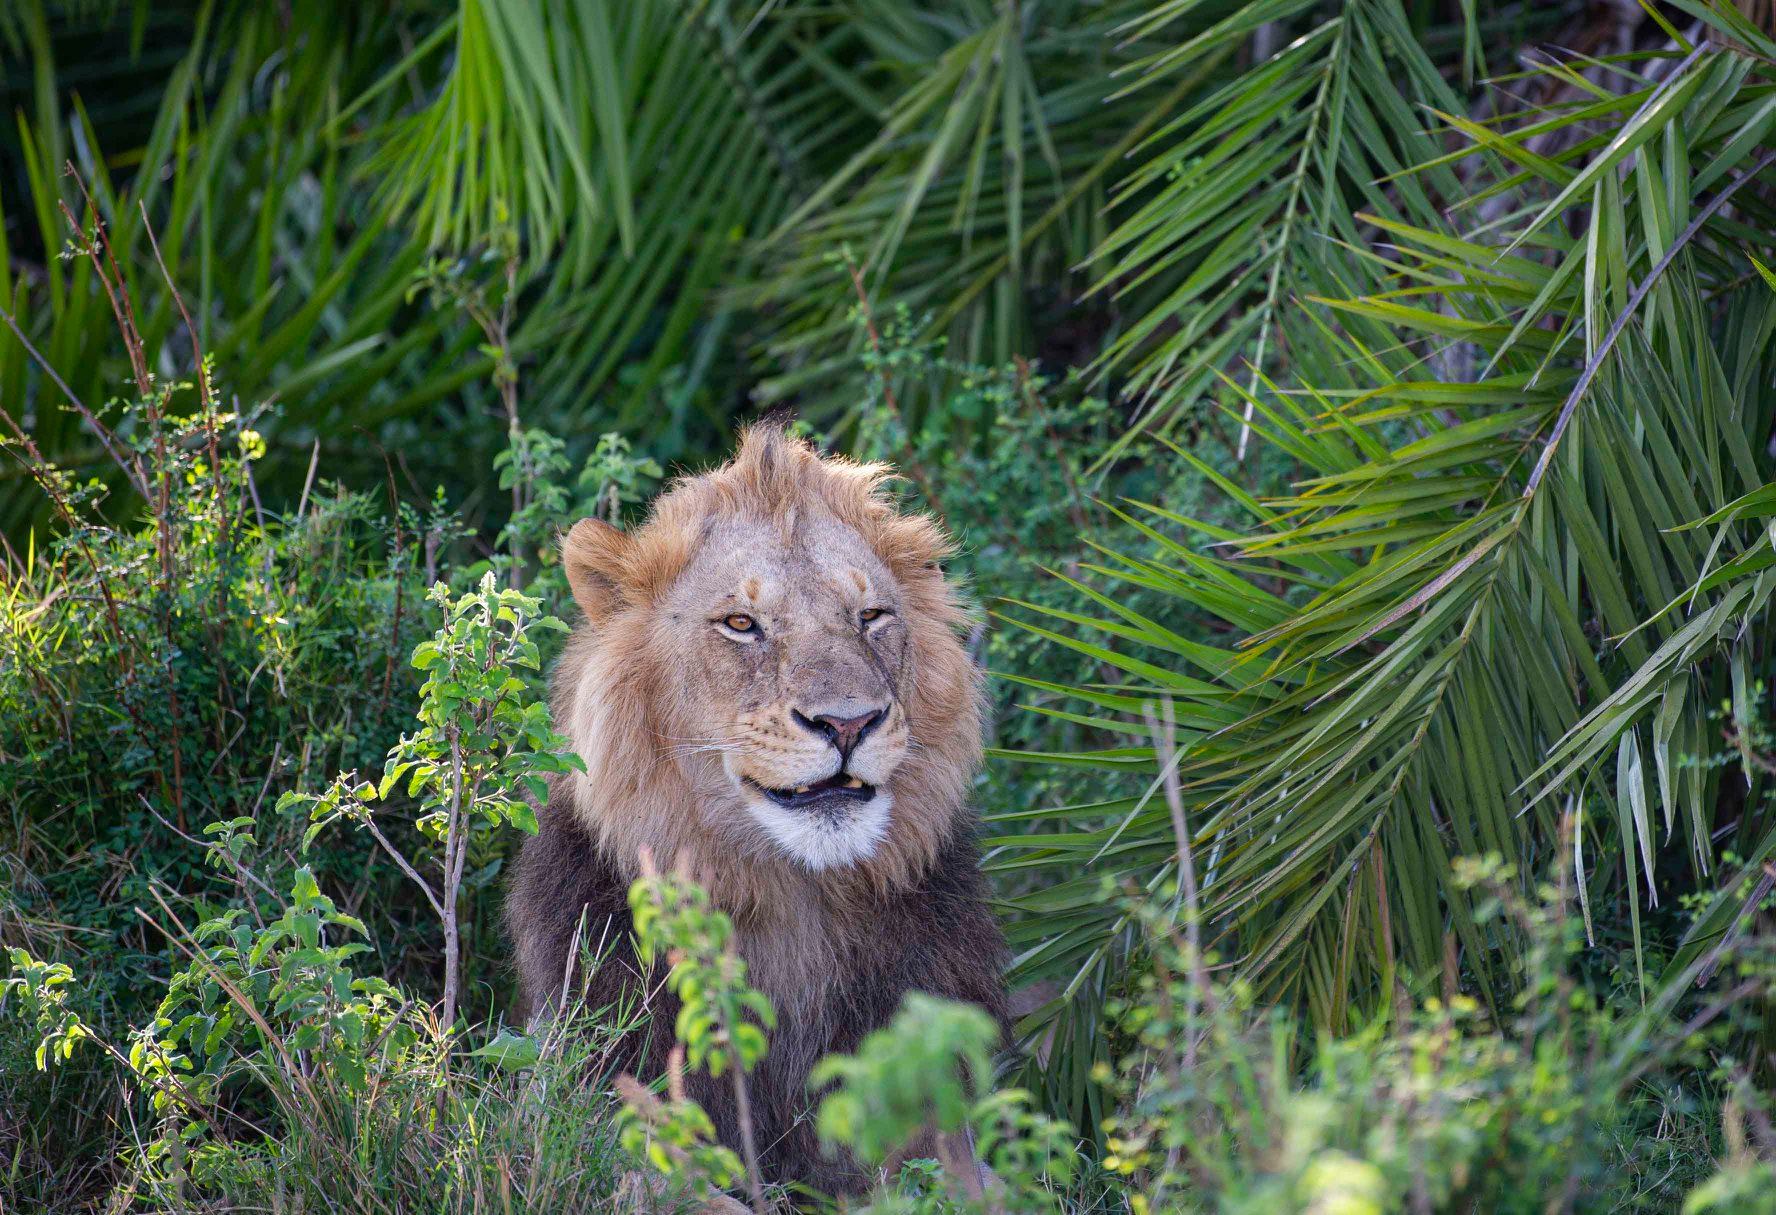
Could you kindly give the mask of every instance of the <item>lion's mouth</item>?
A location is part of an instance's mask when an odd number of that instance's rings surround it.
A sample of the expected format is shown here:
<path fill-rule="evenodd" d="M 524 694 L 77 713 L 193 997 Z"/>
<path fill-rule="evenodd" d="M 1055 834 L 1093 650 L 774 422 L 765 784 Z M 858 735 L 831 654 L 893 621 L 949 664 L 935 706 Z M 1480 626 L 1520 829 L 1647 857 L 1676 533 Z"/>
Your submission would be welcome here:
<path fill-rule="evenodd" d="M 769 788 L 747 777 L 746 782 L 772 802 L 785 808 L 802 809 L 838 801 L 866 802 L 875 797 L 877 791 L 875 786 L 845 772 L 841 771 L 821 781 L 792 788 Z"/>

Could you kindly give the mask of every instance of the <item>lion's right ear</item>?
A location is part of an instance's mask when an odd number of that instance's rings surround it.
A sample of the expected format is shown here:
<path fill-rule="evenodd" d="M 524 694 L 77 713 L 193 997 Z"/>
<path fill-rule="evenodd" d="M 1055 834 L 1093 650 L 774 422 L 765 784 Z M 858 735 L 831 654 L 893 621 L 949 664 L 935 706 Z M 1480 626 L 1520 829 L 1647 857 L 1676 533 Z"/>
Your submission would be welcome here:
<path fill-rule="evenodd" d="M 594 624 L 601 623 L 621 607 L 624 601 L 621 577 L 635 542 L 632 536 L 600 520 L 588 517 L 577 522 L 562 539 L 563 566 L 575 600 L 589 621 Z"/>

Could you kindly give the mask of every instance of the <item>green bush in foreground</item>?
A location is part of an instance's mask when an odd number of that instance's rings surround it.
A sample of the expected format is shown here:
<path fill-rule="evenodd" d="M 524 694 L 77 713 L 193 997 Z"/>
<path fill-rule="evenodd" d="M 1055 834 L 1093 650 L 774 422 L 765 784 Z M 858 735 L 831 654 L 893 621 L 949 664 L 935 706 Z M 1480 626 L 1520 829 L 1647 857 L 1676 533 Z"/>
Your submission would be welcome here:
<path fill-rule="evenodd" d="M 583 766 L 576 756 L 565 753 L 566 740 L 552 730 L 547 706 L 525 680 L 540 675 L 541 658 L 534 630 L 566 631 L 567 626 L 554 616 L 538 616 L 539 600 L 515 589 L 498 587 L 490 570 L 475 590 L 456 597 L 440 582 L 428 597 L 445 611 L 445 625 L 415 649 L 411 664 L 427 674 L 420 690 L 419 728 L 391 747 L 381 779 L 373 783 L 354 773 L 343 774 L 319 797 L 292 792 L 279 799 L 279 812 L 307 809 L 311 824 L 303 836 L 304 852 L 329 825 L 341 818 L 361 824 L 421 892 L 440 921 L 444 937 L 444 976 L 439 1021 L 447 1031 L 455 1026 L 463 969 L 459 918 L 463 884 L 470 857 L 496 855 L 496 840 L 508 825 L 534 835 L 538 825 L 532 803 L 547 798 L 546 775 Z M 419 812 L 414 826 L 437 861 L 430 881 L 375 823 L 375 808 L 399 788 Z"/>
<path fill-rule="evenodd" d="M 145 891 L 161 913 L 152 923 L 172 946 L 157 1008 L 133 1029 L 117 1032 L 115 1013 L 77 998 L 73 970 L 15 947 L 4 999 L 21 1004 L 36 1041 L 34 1062 L 71 1061 L 79 1044 L 90 1041 L 124 1069 L 131 1088 L 121 1108 L 132 1130 L 110 1143 L 109 1202 L 122 1208 L 179 1209 L 199 1194 L 228 1208 L 280 1201 L 352 1209 L 480 1209 L 491 1194 L 521 1192 L 527 1203 L 580 1205 L 614 1190 L 616 1144 L 607 1106 L 603 1054 L 615 1017 L 545 1051 L 515 1054 L 509 1036 L 488 1042 L 466 1067 L 451 1065 L 458 1019 L 378 972 L 367 925 L 322 890 L 309 863 L 295 865 L 287 890 L 279 885 L 280 852 L 262 848 L 256 819 L 241 815 L 180 835 L 223 880 L 190 901 L 200 918 L 188 929 L 172 902 L 190 897 L 160 882 Z M 494 585 L 490 574 L 468 595 L 435 594 L 445 618 L 431 638 L 416 645 L 411 664 L 428 674 L 420 690 L 419 728 L 396 743 L 379 786 L 347 775 L 318 799 L 287 794 L 265 824 L 272 835 L 300 835 L 302 849 L 336 817 L 356 818 L 419 886 L 453 936 L 472 844 L 496 855 L 491 829 L 512 822 L 535 827 L 527 801 L 540 774 L 564 766 L 546 712 L 521 674 L 537 667 L 535 600 Z M 397 783 L 417 816 L 408 832 L 377 827 L 368 804 L 394 794 Z M 391 833 L 438 853 L 441 874 L 434 892 L 389 837 Z M 458 952 L 447 937 L 441 986 L 447 1011 L 462 980 Z M 30 1179 L 42 1200 L 75 1204 L 80 1196 L 57 1194 L 54 1175 Z M 534 1075 L 508 1075 L 515 1058 Z"/>
<path fill-rule="evenodd" d="M 1545 1211 L 1669 1210 L 1715 1171 L 1714 1107 L 1721 1098 L 1762 1120 L 1769 1105 L 1753 1079 L 1759 1064 L 1744 1053 L 1776 980 L 1776 955 L 1748 950 L 1699 993 L 1638 1006 L 1620 986 L 1596 991 L 1578 971 L 1585 935 L 1567 874 L 1557 873 L 1525 899 L 1514 871 L 1496 858 L 1457 861 L 1458 878 L 1473 895 L 1484 923 L 1508 924 L 1527 941 L 1512 1000 L 1493 1010 L 1456 991 L 1411 1008 L 1402 994 L 1389 1014 L 1348 1036 L 1305 1040 L 1298 1024 L 1279 1010 L 1258 1005 L 1251 985 L 1205 982 L 1172 910 L 1145 902 L 1124 905 L 1151 944 L 1133 992 L 1111 1008 L 1128 1050 L 1101 1073 L 1117 1110 L 1107 1120 L 1108 1168 L 1131 1181 L 1137 1210 L 1238 1212 Z M 1774 1141 L 1729 1153 L 1729 1172 L 1765 1169 Z"/>
<path fill-rule="evenodd" d="M 1742 950 L 1687 1007 L 1629 1007 L 1591 991 L 1571 969 L 1583 934 L 1559 875 L 1527 902 L 1500 861 L 1461 864 L 1485 918 L 1510 919 L 1531 943 L 1517 999 L 1495 1016 L 1462 994 L 1407 1008 L 1351 1037 L 1304 1044 L 1289 1018 L 1254 1005 L 1250 987 L 1206 981 L 1172 903 L 1124 899 L 1146 942 L 1137 994 L 1113 1009 L 1124 1051 L 1100 1079 L 1114 1100 L 1105 1121 L 1112 1154 L 1092 1166 L 1067 1127 L 1029 1111 L 1024 1094 L 990 1088 L 994 1028 L 975 1008 L 916 997 L 852 1057 L 829 1058 L 817 1077 L 832 1086 L 817 1111 L 823 1141 L 881 1163 L 935 1131 L 967 1132 L 994 1175 L 978 1188 L 962 1182 L 957 1161 L 908 1160 L 861 1209 L 922 1215 L 961 1211 L 1330 1212 L 1618 1210 L 1763 1211 L 1771 1181 L 1770 1102 L 1733 1046 L 1776 988 L 1776 958 Z M 198 1065 L 162 1053 L 167 1015 L 140 1037 L 127 1062 L 161 1114 L 162 1136 L 135 1159 L 130 1198 L 153 1210 L 201 1193 L 233 1210 L 265 1185 L 318 1198 L 366 1192 L 374 1205 L 425 1200 L 477 1210 L 496 1180 L 532 1210 L 541 1201 L 600 1202 L 614 1193 L 619 1172 L 640 1167 L 663 1176 L 653 1194 L 689 1200 L 713 1186 L 750 1188 L 760 1209 L 771 1203 L 749 1163 L 710 1143 L 708 1122 L 674 1082 L 664 1099 L 630 1080 L 617 1081 L 629 1111 L 613 1120 L 598 1053 L 620 1027 L 606 1010 L 538 1043 L 507 1032 L 450 1075 L 439 1068 L 441 1035 L 386 983 L 351 976 L 351 949 L 322 944 L 329 927 L 358 931 L 311 889 L 299 887 L 281 920 L 253 931 L 234 912 L 198 930 L 193 961 L 174 981 L 166 1012 L 184 1009 L 206 985 L 227 994 L 177 1022 L 185 1040 L 235 1043 L 226 1065 L 278 1095 L 261 1138 L 208 1134 L 243 1108 L 225 1100 L 212 1055 Z M 635 885 L 642 943 L 674 961 L 675 984 L 697 996 L 676 1030 L 701 1067 L 723 1058 L 737 1085 L 766 1046 L 768 1015 L 730 950 L 726 920 L 686 878 L 650 876 Z M 63 1059 L 92 1034 L 70 1007 L 71 974 L 15 951 L 5 997 L 42 1036 L 41 1066 Z M 590 1147 L 603 1171 L 567 1171 L 565 1151 Z M 1725 1097 L 1719 1143 L 1708 1102 Z"/>

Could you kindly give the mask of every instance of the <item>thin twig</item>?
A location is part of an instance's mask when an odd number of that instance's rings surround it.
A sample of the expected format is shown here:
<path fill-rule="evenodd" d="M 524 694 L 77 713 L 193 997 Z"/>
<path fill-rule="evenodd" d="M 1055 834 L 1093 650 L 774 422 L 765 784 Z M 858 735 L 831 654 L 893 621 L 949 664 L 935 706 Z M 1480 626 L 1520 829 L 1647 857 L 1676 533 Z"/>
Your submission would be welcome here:
<path fill-rule="evenodd" d="M 242 880 L 249 882 L 274 899 L 278 897 L 277 892 L 256 874 L 239 862 L 237 858 L 211 841 L 200 839 L 177 827 L 158 812 L 146 797 L 139 797 L 143 805 L 156 820 L 187 843 L 206 851 L 213 851 L 223 856 Z M 249 906 L 258 919 L 257 906 L 249 902 Z"/>
<path fill-rule="evenodd" d="M 300 523 L 303 518 L 310 491 L 313 485 L 318 466 L 320 441 L 317 437 L 311 451 L 311 456 L 295 515 L 295 522 Z"/>
<path fill-rule="evenodd" d="M 764 1195 L 759 1157 L 748 1089 L 738 1047 L 724 1006 L 722 1010 L 722 1022 L 724 1035 L 727 1039 L 738 1120 L 751 1203 L 756 1215 L 769 1215 Z"/>
<path fill-rule="evenodd" d="M 868 339 L 877 360 L 877 370 L 884 399 L 899 421 L 902 434 L 902 468 L 915 483 L 926 500 L 939 516 L 949 517 L 942 505 L 941 499 L 923 468 L 912 445 L 911 428 L 894 392 L 883 352 L 882 343 L 869 300 L 861 269 L 847 254 L 846 263 L 858 300 Z"/>
<path fill-rule="evenodd" d="M 1170 812 L 1176 841 L 1181 893 L 1185 904 L 1185 932 L 1191 992 L 1189 1020 L 1195 1022 L 1198 1007 L 1209 1007 L 1214 999 L 1202 950 L 1200 897 L 1195 869 L 1192 841 L 1184 809 L 1178 772 L 1179 758 L 1176 747 L 1176 732 L 1172 701 L 1168 695 L 1161 702 L 1162 713 L 1157 719 L 1150 704 L 1143 704 L 1143 713 L 1160 763 L 1163 794 Z M 1193 1023 L 1186 1040 L 1184 1065 L 1194 1068 L 1200 1032 Z"/>
<path fill-rule="evenodd" d="M 56 370 L 25 335 L 12 313 L 0 307 L 0 316 L 31 358 L 64 395 L 72 407 L 93 430 L 107 453 L 146 499 L 148 491 L 145 478 L 139 466 L 133 468 L 113 444 L 114 435 L 81 401 Z"/>
<path fill-rule="evenodd" d="M 161 410 L 162 398 L 157 394 L 148 365 L 145 344 L 137 327 L 131 297 L 109 241 L 107 227 L 84 180 L 71 162 L 65 162 L 64 173 L 79 186 L 93 230 L 81 247 L 105 291 L 129 357 L 154 447 L 158 494 L 144 494 L 155 517 L 157 545 L 163 577 L 163 632 L 166 640 L 164 666 L 169 721 L 172 792 L 176 819 L 185 826 L 185 803 L 183 783 L 183 735 L 177 677 L 171 661 L 176 650 L 172 609 L 176 585 L 175 536 L 169 520 L 171 505 L 171 464 Z M 75 234 L 85 236 L 85 230 L 65 202 L 58 199 L 58 206 Z M 150 481 L 144 472 L 142 482 L 145 487 Z"/>
<path fill-rule="evenodd" d="M 152 378 L 147 365 L 145 346 L 135 325 L 133 308 L 126 294 L 120 298 L 118 291 L 122 284 L 121 274 L 115 283 L 105 267 L 117 268 L 102 218 L 83 181 L 69 161 L 65 167 L 65 174 L 74 180 L 84 196 L 93 227 L 93 234 L 79 251 L 85 253 L 92 262 L 101 285 L 105 291 L 125 346 L 139 394 L 146 399 L 151 394 Z M 77 235 L 85 236 L 85 228 L 64 201 L 58 199 L 57 205 L 70 227 Z M 105 255 L 104 260 L 99 259 L 101 247 Z"/>
<path fill-rule="evenodd" d="M 234 515 L 221 509 L 222 482 L 214 396 L 199 333 L 163 257 L 143 202 L 138 201 L 144 230 L 164 281 L 185 324 L 192 349 L 204 424 L 212 503 L 220 533 L 220 548 L 224 569 L 228 566 L 233 549 Z M 213 643 L 219 653 L 222 646 L 222 622 L 229 618 L 230 581 L 226 576 L 217 580 L 213 610 L 209 623 Z M 223 704 L 233 708 L 233 697 L 226 665 L 216 666 Z"/>
<path fill-rule="evenodd" d="M 386 711 L 390 695 L 404 607 L 404 590 L 405 580 L 402 575 L 401 564 L 405 550 L 405 539 L 401 521 L 401 510 L 392 471 L 392 464 L 385 450 L 378 443 L 378 448 L 384 460 L 395 548 L 391 571 L 395 590 L 395 599 L 378 708 L 378 713 Z"/>
<path fill-rule="evenodd" d="M 186 327 L 191 342 L 201 402 L 204 406 L 209 450 L 212 466 L 216 467 L 217 453 L 213 408 L 214 397 L 206 363 L 200 344 L 200 337 L 173 278 L 165 262 L 145 209 L 145 202 L 139 202 L 145 231 L 156 261 Z"/>
<path fill-rule="evenodd" d="M 376 825 L 372 814 L 366 812 L 362 820 L 373 837 L 398 865 L 406 876 L 418 886 L 432 908 L 441 919 L 445 918 L 444 906 L 430 884 L 417 871 L 405 857 L 387 838 Z"/>

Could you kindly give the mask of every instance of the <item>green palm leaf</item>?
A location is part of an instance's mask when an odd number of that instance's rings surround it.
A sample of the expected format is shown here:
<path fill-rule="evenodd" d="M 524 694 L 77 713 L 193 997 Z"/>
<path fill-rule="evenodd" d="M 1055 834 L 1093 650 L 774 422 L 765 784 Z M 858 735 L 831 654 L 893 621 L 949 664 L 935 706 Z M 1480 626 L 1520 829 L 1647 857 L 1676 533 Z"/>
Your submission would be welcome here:
<path fill-rule="evenodd" d="M 1768 814 L 1723 809 L 1715 773 L 1683 760 L 1712 750 L 1709 710 L 1726 696 L 1750 714 L 1747 672 L 1762 669 L 1775 565 L 1761 518 L 1770 508 L 1774 305 L 1749 259 L 1772 249 L 1763 194 L 1776 179 L 1758 136 L 1766 127 L 1767 66 L 1737 50 L 1709 46 L 1686 58 L 1645 64 L 1652 78 L 1622 96 L 1623 135 L 1586 149 L 1544 156 L 1524 131 L 1548 131 L 1546 115 L 1456 129 L 1497 180 L 1529 199 L 1510 221 L 1457 230 L 1407 217 L 1404 192 L 1370 220 L 1329 213 L 1328 222 L 1366 265 L 1346 289 L 1241 322 L 1298 334 L 1293 385 L 1234 381 L 1230 411 L 1304 470 L 1289 496 L 1268 503 L 1236 548 L 1251 579 L 1288 569 L 1305 581 L 1283 615 L 1260 626 L 1191 572 L 1210 554 L 1153 527 L 1125 561 L 1163 569 L 1179 608 L 1237 623 L 1247 636 L 1207 691 L 1178 688 L 1137 664 L 1177 665 L 1166 630 L 1105 603 L 1050 631 L 1101 635 L 1111 665 L 1140 679 L 1080 696 L 1133 731 L 1145 706 L 1169 696 L 1180 717 L 1240 706 L 1238 719 L 1181 740 L 1180 779 L 1218 950 L 1274 996 L 1299 1000 L 1336 1027 L 1359 1005 L 1388 1005 L 1392 984 L 1437 975 L 1449 940 L 1481 991 L 1496 997 L 1490 951 L 1449 871 L 1451 856 L 1498 851 L 1528 872 L 1559 841 L 1563 811 L 1588 807 L 1575 840 L 1588 903 L 1619 899 L 1634 921 L 1683 890 L 1714 890 L 1723 848 L 1765 857 L 1776 847 Z M 1143 791 L 1126 809 L 1063 809 L 1064 846 L 1006 837 L 996 865 L 1073 868 L 1089 852 L 1099 874 L 1150 881 L 1175 851 L 1146 749 Z M 1083 905 L 1051 935 L 1032 928 L 1028 968 L 1085 988 L 1105 981 L 1127 926 Z M 1150 385 L 1181 385 L 1194 347 L 1173 343 L 1147 365 Z M 1179 190 L 1185 220 L 1150 204 L 1141 232 L 1195 232 L 1205 222 Z M 1693 929 L 1691 956 L 1727 931 L 1740 905 L 1729 895 Z M 1338 35 L 1328 29 L 1293 53 L 1332 53 Z M 1235 93 L 1212 112 L 1241 127 Z M 1379 953 L 1349 947 L 1372 932 L 1387 943 Z M 1263 257 L 1298 256 L 1278 242 Z"/>

